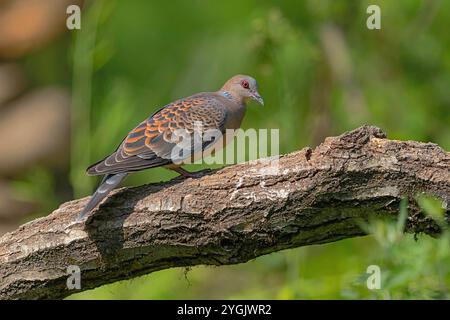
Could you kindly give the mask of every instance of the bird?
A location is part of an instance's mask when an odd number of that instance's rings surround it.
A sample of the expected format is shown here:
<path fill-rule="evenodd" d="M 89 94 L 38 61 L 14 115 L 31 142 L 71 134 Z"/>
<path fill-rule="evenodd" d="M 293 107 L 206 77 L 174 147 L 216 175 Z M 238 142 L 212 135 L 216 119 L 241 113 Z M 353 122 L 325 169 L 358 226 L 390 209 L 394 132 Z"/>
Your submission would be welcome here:
<path fill-rule="evenodd" d="M 155 112 L 129 132 L 114 152 L 87 168 L 86 173 L 92 176 L 103 175 L 103 179 L 96 190 L 78 216 L 77 222 L 81 221 L 130 173 L 156 167 L 164 167 L 174 171 L 184 177 L 195 177 L 195 173 L 184 170 L 181 166 L 184 160 L 205 157 L 208 153 L 204 151 L 222 148 L 229 140 L 225 136 L 226 129 L 239 129 L 244 116 L 247 103 L 252 99 L 263 107 L 264 101 L 258 91 L 258 85 L 255 79 L 247 75 L 234 75 L 216 92 L 203 92 L 179 99 L 164 106 Z M 180 139 L 180 131 L 185 132 L 192 137 L 196 129 L 195 124 L 201 124 L 201 130 L 214 130 L 222 136 L 199 143 L 190 143 L 187 148 L 187 152 L 174 152 Z"/>

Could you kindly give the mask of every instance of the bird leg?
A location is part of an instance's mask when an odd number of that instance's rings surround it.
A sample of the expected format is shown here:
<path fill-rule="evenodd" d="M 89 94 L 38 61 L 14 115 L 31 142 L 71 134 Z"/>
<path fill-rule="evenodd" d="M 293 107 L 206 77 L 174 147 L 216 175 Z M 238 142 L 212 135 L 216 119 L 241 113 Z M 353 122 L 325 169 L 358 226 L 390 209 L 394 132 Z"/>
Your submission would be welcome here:
<path fill-rule="evenodd" d="M 185 178 L 194 178 L 198 177 L 198 173 L 202 171 L 196 172 L 190 172 L 186 170 L 184 170 L 181 166 L 175 165 L 168 165 L 164 167 L 168 168 L 166 169 L 172 170 L 176 172 Z"/>

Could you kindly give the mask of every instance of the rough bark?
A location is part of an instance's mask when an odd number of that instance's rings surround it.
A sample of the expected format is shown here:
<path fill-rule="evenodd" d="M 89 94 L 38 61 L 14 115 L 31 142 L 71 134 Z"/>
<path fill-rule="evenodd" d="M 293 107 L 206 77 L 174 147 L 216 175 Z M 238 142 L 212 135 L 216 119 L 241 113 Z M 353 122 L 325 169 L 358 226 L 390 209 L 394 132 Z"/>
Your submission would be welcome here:
<path fill-rule="evenodd" d="M 241 263 L 270 252 L 307 245 L 324 243 L 365 234 L 360 227 L 360 221 L 372 217 L 389 216 L 396 217 L 401 199 L 405 197 L 409 198 L 409 214 L 406 231 L 427 233 L 433 235 L 439 232 L 437 225 L 420 211 L 414 200 L 417 194 L 424 193 L 441 198 L 448 218 L 450 198 L 450 153 L 443 151 L 437 144 L 388 140 L 383 132 L 375 127 L 365 126 L 339 136 L 327 138 L 322 144 L 313 150 L 309 148 L 280 157 L 278 173 L 267 163 L 233 165 L 195 179 L 175 179 L 169 182 L 116 190 L 85 223 L 74 223 L 75 218 L 88 199 L 86 198 L 66 203 L 46 217 L 35 220 L 0 238 L 0 298 L 62 298 L 75 292 L 66 288 L 67 266 L 74 265 L 80 266 L 82 290 L 172 267 L 200 265 L 219 265 Z"/>

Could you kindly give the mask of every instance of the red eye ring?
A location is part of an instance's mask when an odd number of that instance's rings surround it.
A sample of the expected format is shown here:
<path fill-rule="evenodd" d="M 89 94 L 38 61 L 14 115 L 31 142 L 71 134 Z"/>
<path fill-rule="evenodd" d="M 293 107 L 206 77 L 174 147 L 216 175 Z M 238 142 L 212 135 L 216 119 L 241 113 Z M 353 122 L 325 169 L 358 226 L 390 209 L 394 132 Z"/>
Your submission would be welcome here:
<path fill-rule="evenodd" d="M 243 88 L 248 89 L 249 89 L 249 82 L 246 80 L 242 80 L 241 85 Z"/>

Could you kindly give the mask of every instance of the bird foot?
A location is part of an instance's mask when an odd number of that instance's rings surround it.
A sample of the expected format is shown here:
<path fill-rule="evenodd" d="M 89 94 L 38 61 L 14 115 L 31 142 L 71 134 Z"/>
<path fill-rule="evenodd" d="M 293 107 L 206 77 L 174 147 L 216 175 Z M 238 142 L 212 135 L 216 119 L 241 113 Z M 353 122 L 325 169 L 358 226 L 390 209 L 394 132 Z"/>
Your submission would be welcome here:
<path fill-rule="evenodd" d="M 213 170 L 209 169 L 204 169 L 194 172 L 190 172 L 185 170 L 184 169 L 182 173 L 180 172 L 179 172 L 182 177 L 187 178 L 199 178 L 211 172 Z"/>
<path fill-rule="evenodd" d="M 194 172 L 190 172 L 185 170 L 179 166 L 173 166 L 175 165 L 171 166 L 166 166 L 167 169 L 172 170 L 176 172 L 181 176 L 184 178 L 199 178 L 211 172 L 213 171 L 210 169 L 205 169 L 198 171 Z"/>

